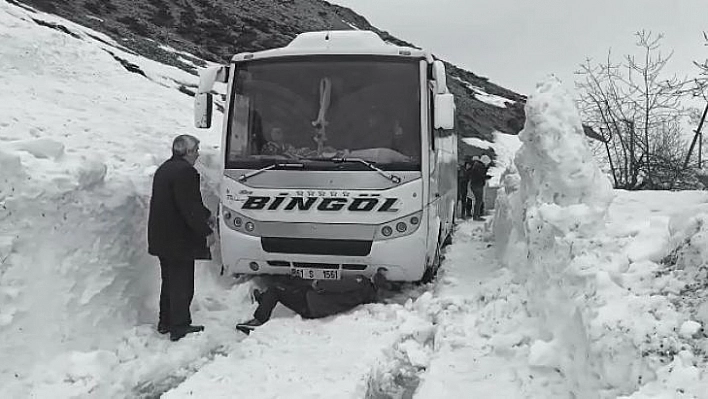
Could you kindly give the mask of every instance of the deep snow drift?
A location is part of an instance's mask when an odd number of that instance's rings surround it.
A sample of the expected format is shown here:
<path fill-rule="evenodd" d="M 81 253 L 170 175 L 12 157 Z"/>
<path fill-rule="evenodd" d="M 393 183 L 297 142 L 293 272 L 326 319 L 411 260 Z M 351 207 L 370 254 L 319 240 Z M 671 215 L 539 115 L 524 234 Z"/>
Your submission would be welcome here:
<path fill-rule="evenodd" d="M 114 373 L 119 364 L 138 378 L 142 369 L 153 365 L 131 361 L 153 338 L 151 324 L 155 322 L 158 273 L 154 259 L 146 254 L 146 214 L 152 172 L 170 153 L 170 143 L 175 134 L 191 132 L 192 100 L 176 89 L 183 83 L 195 83 L 195 76 L 124 52 L 110 38 L 49 15 L 31 12 L 0 1 L 0 233 L 0 388 L 8 392 L 29 381 L 73 381 L 91 388 L 91 374 Z M 202 265 L 196 303 L 200 310 L 208 312 L 210 293 L 224 282 L 209 284 L 210 265 Z M 211 161 L 220 134 L 199 132 L 206 153 L 199 168 Z M 126 60 L 139 63 L 146 76 L 128 72 L 108 51 Z M 64 25 L 79 38 L 36 24 L 31 18 Z M 180 366 L 179 360 L 154 359 Z M 231 299 L 222 292 L 217 297 L 219 302 Z M 193 347 L 194 356 L 208 349 Z M 57 389 L 55 398 L 69 395 Z M 151 348 L 151 352 L 160 353 L 164 348 Z M 3 397 L 26 397 L 18 393 Z M 113 353 L 99 352 L 108 347 Z M 156 371 L 165 366 L 156 364 Z"/>
<path fill-rule="evenodd" d="M 219 130 L 192 130 L 192 100 L 177 88 L 196 84 L 196 76 L 130 54 L 109 38 L 58 18 L 0 2 L 0 379 L 0 397 L 76 398 L 171 397 L 219 397 L 358 398 L 615 398 L 705 398 L 708 391 L 706 364 L 708 228 L 708 194 L 704 192 L 611 192 L 588 155 L 570 97 L 549 80 L 529 100 L 522 147 L 515 160 L 501 158 L 498 164 L 513 166 L 500 175 L 504 190 L 499 194 L 494 224 L 460 223 L 438 280 L 432 285 L 407 288 L 386 301 L 323 320 L 305 321 L 280 308 L 276 318 L 247 338 L 233 331 L 234 322 L 248 318 L 254 307 L 249 298 L 250 285 L 219 274 L 218 262 L 198 264 L 193 318 L 208 328 L 175 344 L 155 332 L 158 280 L 156 260 L 145 253 L 145 221 L 152 172 L 169 154 L 170 140 L 178 133 L 195 133 L 202 141 L 201 170 L 206 203 L 214 205 L 213 191 L 217 183 Z M 127 72 L 114 56 L 138 65 L 146 76 Z M 74 36 L 35 23 L 32 18 L 64 25 Z M 502 158 L 511 158 L 516 146 L 500 151 L 506 141 L 499 136 L 495 148 Z"/>
<path fill-rule="evenodd" d="M 644 392 L 676 397 L 706 397 L 708 391 L 705 353 L 707 340 L 698 328 L 704 324 L 691 319 L 706 298 L 705 287 L 696 291 L 692 279 L 701 275 L 704 286 L 706 282 L 703 250 L 694 255 L 696 244 L 700 245 L 703 216 L 694 216 L 706 207 L 694 203 L 707 201 L 705 193 L 621 193 L 607 212 L 613 195 L 608 179 L 600 173 L 588 150 L 575 106 L 557 81 L 551 80 L 539 86 L 526 105 L 527 120 L 520 137 L 523 144 L 516 156 L 515 165 L 504 177 L 505 191 L 500 194 L 494 226 L 498 254 L 505 265 L 513 269 L 529 291 L 529 310 L 542 323 L 528 359 L 532 366 L 559 370 L 577 398 L 614 397 L 632 392 L 647 384 L 635 397 L 641 397 Z M 639 202 L 646 202 L 650 207 L 650 215 L 642 214 Z M 695 299 L 693 307 L 683 301 L 690 292 Z M 665 256 L 673 252 L 673 262 L 666 263 Z M 689 274 L 675 271 L 690 266 Z"/>

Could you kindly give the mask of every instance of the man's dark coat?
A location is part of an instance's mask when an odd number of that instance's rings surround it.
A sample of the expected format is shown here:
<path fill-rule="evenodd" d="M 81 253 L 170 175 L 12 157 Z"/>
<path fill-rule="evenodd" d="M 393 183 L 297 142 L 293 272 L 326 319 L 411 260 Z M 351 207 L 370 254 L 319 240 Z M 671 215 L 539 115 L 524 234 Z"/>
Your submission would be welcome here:
<path fill-rule="evenodd" d="M 183 158 L 174 156 L 158 167 L 154 177 L 148 224 L 148 250 L 151 255 L 172 258 L 195 259 L 210 259 L 210 252 L 206 245 L 206 237 L 213 232 L 208 223 L 210 212 L 203 204 L 201 195 L 199 174 L 193 166 Z"/>
<path fill-rule="evenodd" d="M 486 184 L 486 180 L 490 178 L 487 174 L 487 167 L 480 161 L 475 160 L 467 174 L 468 178 L 469 184 L 474 187 L 482 187 Z"/>

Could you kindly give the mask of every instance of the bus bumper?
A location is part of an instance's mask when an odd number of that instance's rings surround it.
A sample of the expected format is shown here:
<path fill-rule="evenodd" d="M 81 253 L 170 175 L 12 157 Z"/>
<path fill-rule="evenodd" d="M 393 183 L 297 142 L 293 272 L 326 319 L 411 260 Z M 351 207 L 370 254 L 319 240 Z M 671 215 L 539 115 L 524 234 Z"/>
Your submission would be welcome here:
<path fill-rule="evenodd" d="M 426 254 L 426 240 L 425 229 L 420 229 L 409 235 L 391 239 L 372 242 L 370 252 L 365 256 L 335 255 L 324 255 L 266 252 L 263 248 L 261 237 L 244 234 L 222 225 L 220 229 L 220 241 L 222 260 L 225 268 L 232 274 L 291 274 L 293 268 L 296 264 L 337 266 L 341 276 L 362 274 L 370 277 L 381 267 L 388 269 L 387 276 L 391 281 L 417 281 L 422 278 L 427 263 Z"/>

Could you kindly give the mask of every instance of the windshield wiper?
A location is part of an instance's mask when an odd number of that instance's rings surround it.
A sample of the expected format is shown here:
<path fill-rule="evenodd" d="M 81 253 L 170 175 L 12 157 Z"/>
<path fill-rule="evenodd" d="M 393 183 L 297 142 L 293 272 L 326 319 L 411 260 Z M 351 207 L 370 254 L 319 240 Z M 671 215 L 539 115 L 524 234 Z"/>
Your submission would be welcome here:
<path fill-rule="evenodd" d="M 245 181 L 250 178 L 266 171 L 271 170 L 277 168 L 297 168 L 302 169 L 305 165 L 301 163 L 286 163 L 276 162 L 263 168 L 241 175 L 238 180 L 241 182 Z"/>
<path fill-rule="evenodd" d="M 396 184 L 400 184 L 402 180 L 399 176 L 392 174 L 377 167 L 373 163 L 360 158 L 333 157 L 331 158 L 300 158 L 301 160 L 318 161 L 326 161 L 336 163 L 359 163 L 364 165 L 370 169 L 378 173 L 389 180 Z"/>

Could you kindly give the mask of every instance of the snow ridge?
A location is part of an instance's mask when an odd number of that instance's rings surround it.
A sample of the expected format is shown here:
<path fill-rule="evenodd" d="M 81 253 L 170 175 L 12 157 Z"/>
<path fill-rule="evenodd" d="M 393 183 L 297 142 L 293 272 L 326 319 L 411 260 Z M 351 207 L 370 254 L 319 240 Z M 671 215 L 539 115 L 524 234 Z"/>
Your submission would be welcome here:
<path fill-rule="evenodd" d="M 634 193 L 610 190 L 609 180 L 597 168 L 585 144 L 577 113 L 569 97 L 554 79 L 540 84 L 526 106 L 527 122 L 520 138 L 523 144 L 516 156 L 515 165 L 507 169 L 501 177 L 503 188 L 497 198 L 496 214 L 493 226 L 497 255 L 529 289 L 529 310 L 541 321 L 527 360 L 533 367 L 559 370 L 577 398 L 703 398 L 708 391 L 705 354 L 708 343 L 704 333 L 707 291 L 699 285 L 707 279 L 705 254 L 707 199 L 705 192 L 670 192 Z"/>
<path fill-rule="evenodd" d="M 605 215 L 612 198 L 610 183 L 596 165 L 586 145 L 579 117 L 571 98 L 556 79 L 540 83 L 526 105 L 526 124 L 519 136 L 523 144 L 516 156 L 515 164 L 518 176 L 513 169 L 503 176 L 506 195 L 501 195 L 495 222 L 495 236 L 500 239 L 498 250 L 505 262 L 527 280 L 531 294 L 529 308 L 539 316 L 543 326 L 537 341 L 532 346 L 528 361 L 534 366 L 560 369 L 577 398 L 594 398 L 598 389 L 599 380 L 591 362 L 582 295 L 587 282 L 581 271 L 574 268 L 583 266 L 574 261 L 580 254 L 575 246 L 580 241 L 591 239 L 594 233 L 604 226 Z"/>

